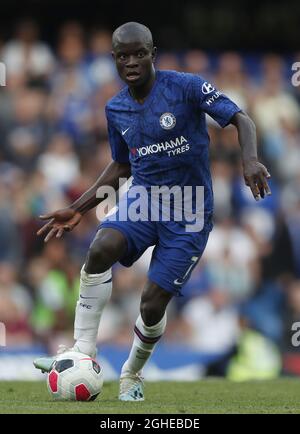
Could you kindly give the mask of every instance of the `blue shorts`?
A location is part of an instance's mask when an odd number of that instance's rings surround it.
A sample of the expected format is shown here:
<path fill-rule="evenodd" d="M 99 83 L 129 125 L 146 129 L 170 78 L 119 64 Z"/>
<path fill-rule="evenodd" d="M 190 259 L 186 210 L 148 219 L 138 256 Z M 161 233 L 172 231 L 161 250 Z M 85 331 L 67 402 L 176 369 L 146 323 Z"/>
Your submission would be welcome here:
<path fill-rule="evenodd" d="M 184 225 L 179 222 L 173 221 L 130 221 L 132 220 L 121 221 L 117 218 L 115 219 L 105 218 L 100 225 L 98 229 L 105 228 L 112 228 L 122 232 L 127 241 L 127 251 L 123 258 L 118 261 L 124 266 L 129 267 L 140 258 L 147 248 L 151 246 L 155 246 L 152 256 L 147 278 L 165 290 L 178 296 L 183 295 L 181 291 L 191 275 L 193 269 L 200 259 L 205 249 L 212 226 L 212 216 L 210 214 L 205 223 L 203 229 L 199 232 L 187 232 Z M 119 214 L 119 207 L 115 214 Z"/>

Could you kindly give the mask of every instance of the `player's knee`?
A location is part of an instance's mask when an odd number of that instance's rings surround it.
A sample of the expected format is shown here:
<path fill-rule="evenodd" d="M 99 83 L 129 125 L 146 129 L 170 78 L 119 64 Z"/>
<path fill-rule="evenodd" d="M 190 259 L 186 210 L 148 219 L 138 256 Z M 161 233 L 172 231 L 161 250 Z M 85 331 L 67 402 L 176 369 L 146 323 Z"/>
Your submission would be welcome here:
<path fill-rule="evenodd" d="M 106 271 L 116 262 L 123 256 L 126 250 L 126 240 L 122 233 L 119 232 L 119 231 L 108 228 L 110 229 L 103 229 L 98 232 L 97 236 L 92 243 L 89 249 L 85 263 L 85 271 L 90 274 L 97 274 Z"/>
<path fill-rule="evenodd" d="M 88 251 L 87 259 L 85 265 L 85 271 L 91 274 L 96 274 L 101 273 L 107 270 L 112 266 L 115 261 L 114 259 L 115 255 L 114 247 L 111 242 L 99 240 L 95 240 L 91 245 Z"/>

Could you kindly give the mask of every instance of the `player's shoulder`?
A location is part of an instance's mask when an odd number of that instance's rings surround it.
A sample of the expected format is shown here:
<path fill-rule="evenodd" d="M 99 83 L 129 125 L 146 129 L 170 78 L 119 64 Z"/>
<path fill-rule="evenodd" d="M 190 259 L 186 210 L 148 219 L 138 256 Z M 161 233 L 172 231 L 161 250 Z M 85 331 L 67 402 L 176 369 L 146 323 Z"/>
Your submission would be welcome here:
<path fill-rule="evenodd" d="M 106 113 L 108 113 L 111 111 L 119 111 L 121 107 L 125 104 L 128 98 L 128 88 L 124 86 L 118 93 L 108 100 L 105 106 Z"/>
<path fill-rule="evenodd" d="M 193 100 L 193 96 L 198 92 L 202 90 L 205 80 L 202 76 L 196 74 L 184 72 L 180 72 L 171 70 L 167 70 L 165 71 L 159 71 L 160 80 L 166 90 L 167 89 L 172 94 L 179 96 L 186 100 L 191 101 Z"/>
<path fill-rule="evenodd" d="M 191 83 L 196 80 L 205 81 L 204 78 L 197 74 L 189 73 L 185 72 L 181 72 L 173 70 L 160 70 L 159 73 L 160 80 L 163 81 L 168 82 L 169 84 L 173 83 L 178 85 L 181 86 L 185 86 Z"/>

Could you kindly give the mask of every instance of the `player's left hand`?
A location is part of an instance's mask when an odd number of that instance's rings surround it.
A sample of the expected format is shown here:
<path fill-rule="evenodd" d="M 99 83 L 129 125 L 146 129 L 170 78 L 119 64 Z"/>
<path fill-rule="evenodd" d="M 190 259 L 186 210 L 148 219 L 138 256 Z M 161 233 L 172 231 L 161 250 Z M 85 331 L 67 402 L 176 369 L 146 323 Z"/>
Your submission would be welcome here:
<path fill-rule="evenodd" d="M 246 185 L 250 187 L 253 196 L 257 202 L 260 198 L 264 198 L 266 194 L 267 195 L 271 195 L 271 191 L 267 181 L 271 176 L 266 167 L 257 160 L 253 159 L 243 162 L 244 177 Z"/>
<path fill-rule="evenodd" d="M 50 220 L 43 226 L 38 230 L 37 235 L 39 236 L 47 232 L 48 233 L 44 241 L 47 242 L 55 236 L 60 239 L 64 232 L 72 231 L 74 227 L 78 225 L 82 218 L 82 214 L 78 211 L 71 208 L 64 208 L 48 214 L 39 216 L 41 220 Z"/>

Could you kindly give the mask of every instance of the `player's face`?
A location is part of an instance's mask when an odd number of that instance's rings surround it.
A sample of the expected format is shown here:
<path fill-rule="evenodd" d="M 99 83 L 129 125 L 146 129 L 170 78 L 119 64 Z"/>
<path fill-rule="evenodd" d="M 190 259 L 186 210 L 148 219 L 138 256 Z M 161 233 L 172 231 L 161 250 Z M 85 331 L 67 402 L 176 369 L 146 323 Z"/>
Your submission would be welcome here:
<path fill-rule="evenodd" d="M 151 77 L 153 73 L 153 64 L 156 52 L 156 48 L 151 49 L 143 42 L 131 42 L 129 43 L 118 43 L 113 52 L 113 56 L 115 60 L 118 73 L 121 79 L 130 87 L 138 87 L 144 85 Z"/>

